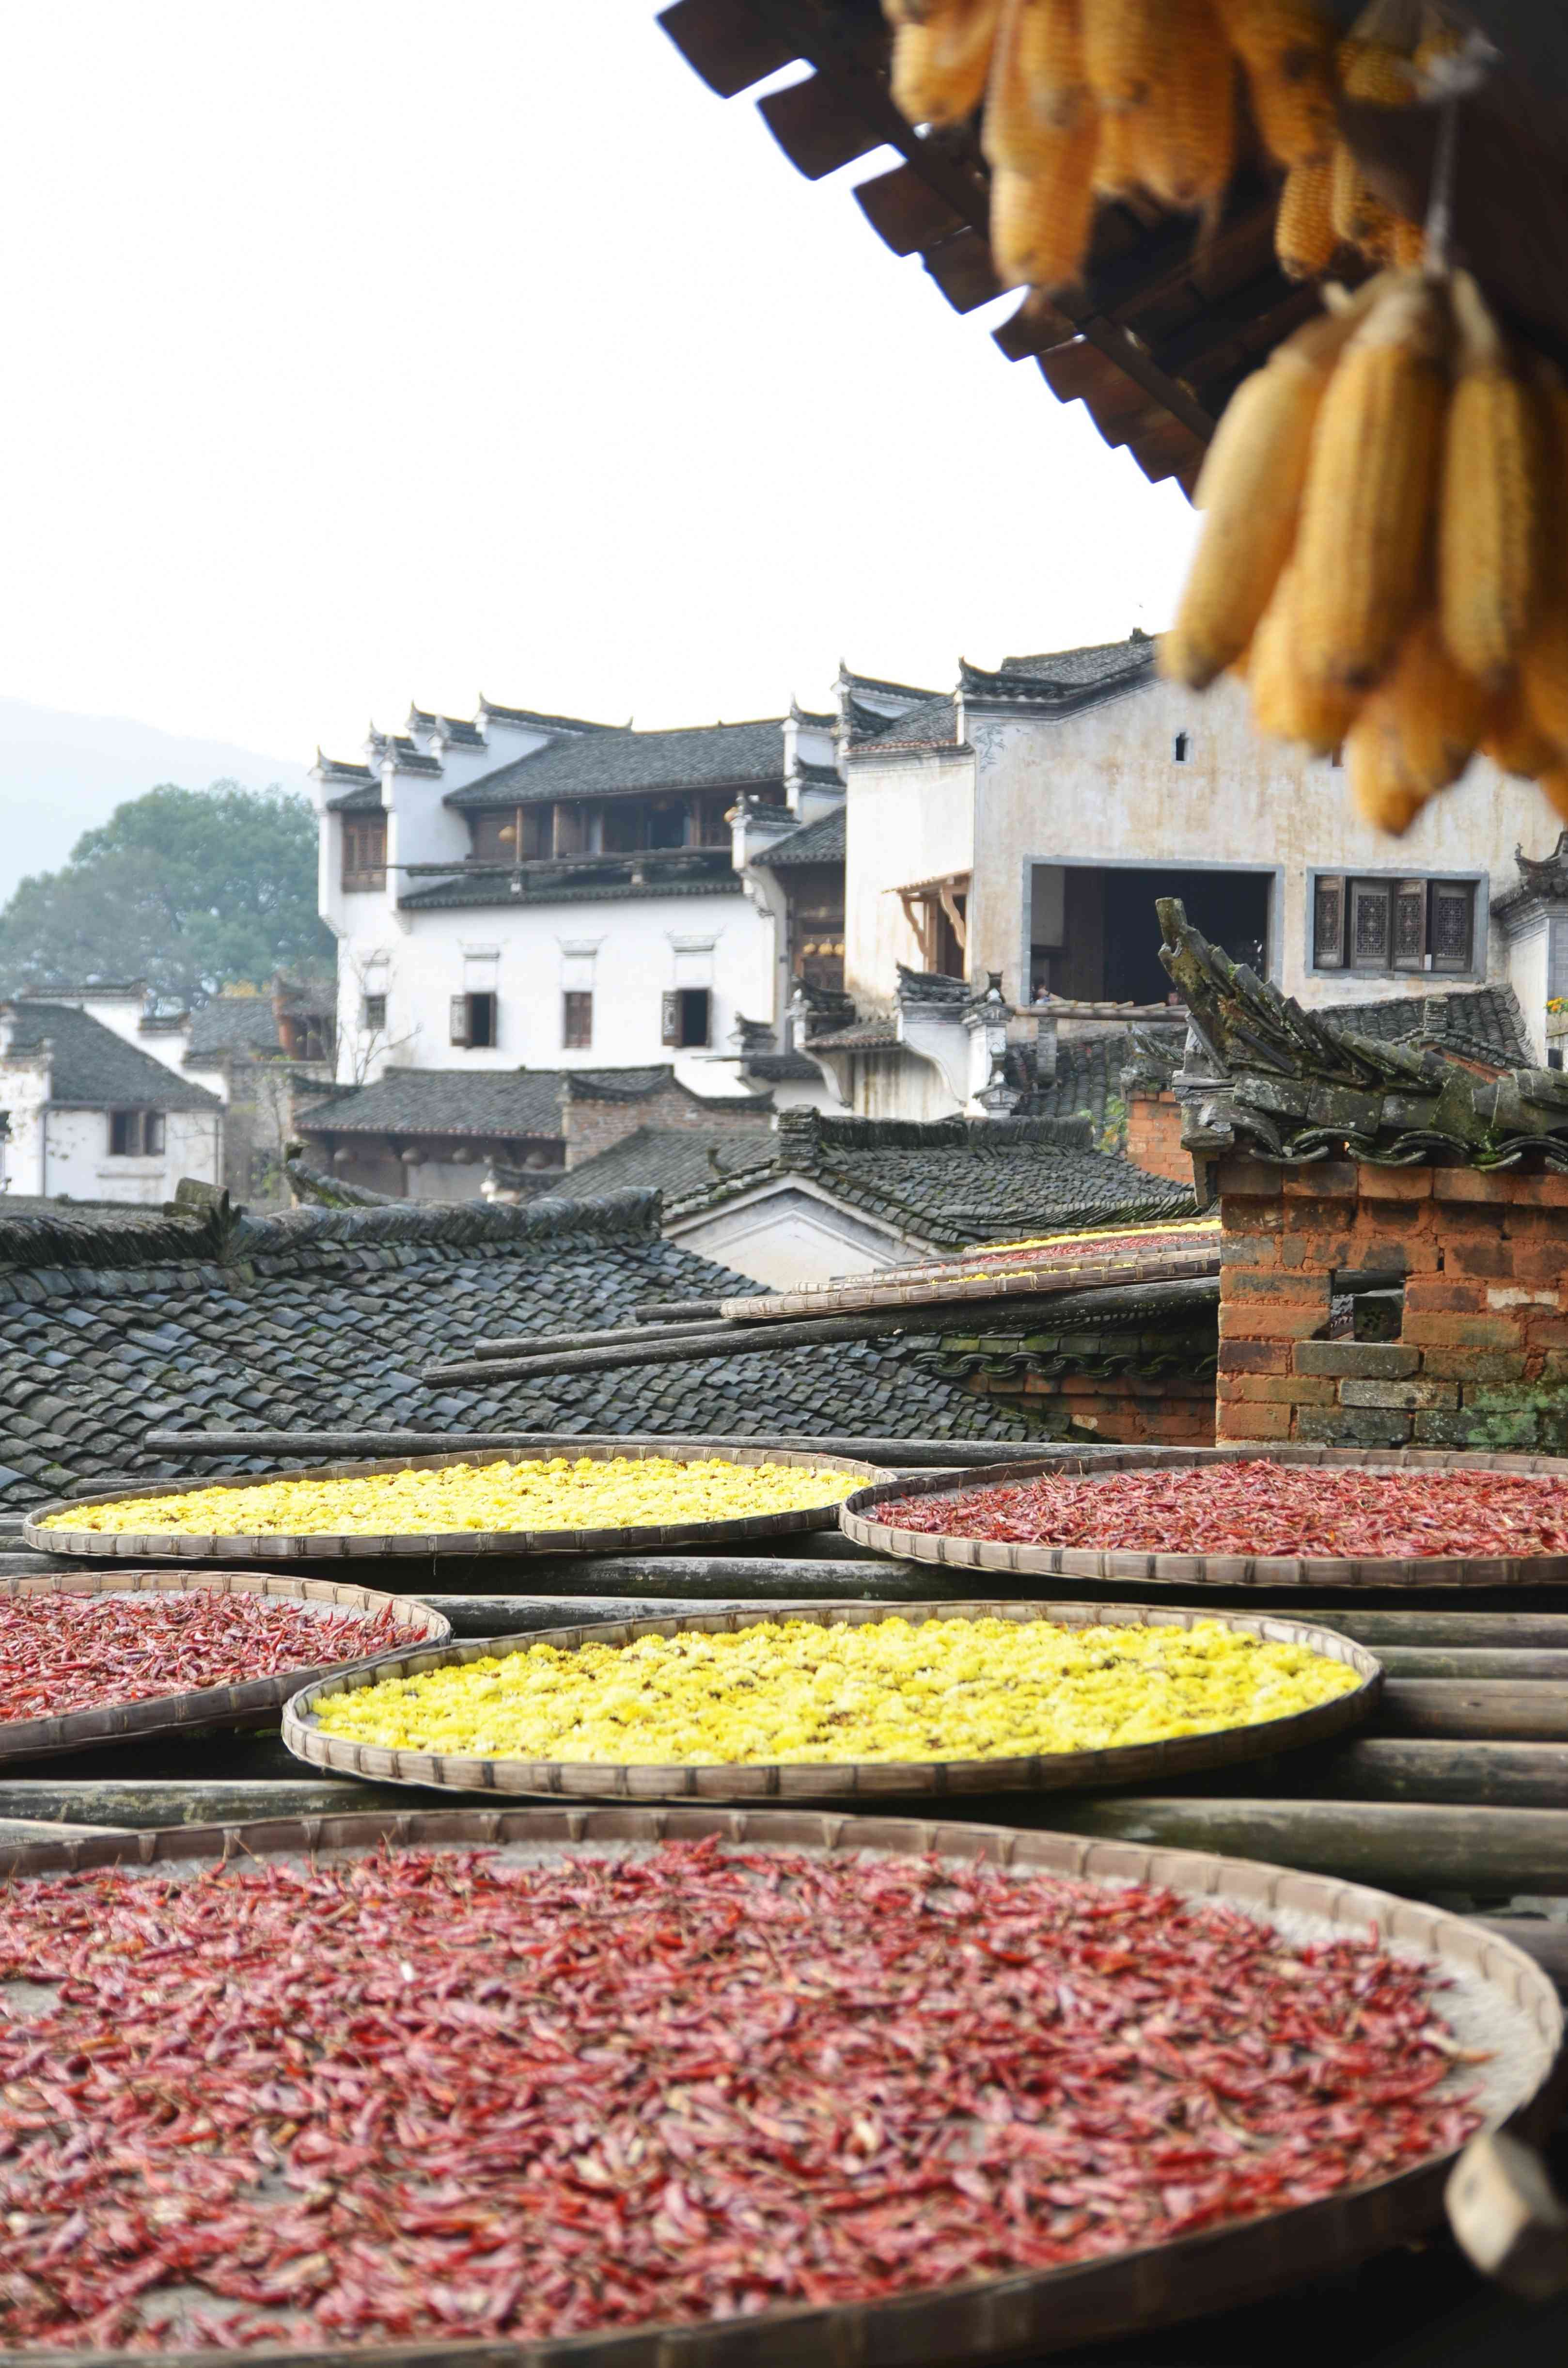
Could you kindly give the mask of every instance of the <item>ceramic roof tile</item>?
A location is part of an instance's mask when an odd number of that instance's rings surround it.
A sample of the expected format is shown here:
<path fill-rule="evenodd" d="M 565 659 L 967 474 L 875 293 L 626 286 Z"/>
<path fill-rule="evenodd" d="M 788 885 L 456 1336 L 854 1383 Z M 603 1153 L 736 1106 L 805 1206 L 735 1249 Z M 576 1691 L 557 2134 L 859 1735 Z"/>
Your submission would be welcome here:
<path fill-rule="evenodd" d="M 88 1013 L 71 1006 L 29 998 L 12 1006 L 11 1051 L 33 1051 L 47 1040 L 52 1048 L 51 1099 L 55 1107 L 97 1110 L 144 1108 L 176 1111 L 218 1110 L 222 1107 L 219 1098 L 120 1038 Z"/>
<path fill-rule="evenodd" d="M 542 1334 L 627 1321 L 638 1303 L 748 1292 L 756 1286 L 657 1237 L 653 1195 L 622 1193 L 614 1200 L 497 1210 L 478 1206 L 301 1211 L 268 1220 L 232 1219 L 187 1228 L 187 1255 L 175 1266 L 60 1269 L 63 1307 L 86 1317 L 47 1394 L 30 1398 L 35 1436 L 9 1423 L 0 1506 L 34 1502 L 55 1487 L 106 1474 L 167 1477 L 180 1460 L 148 1455 L 141 1441 L 150 1425 L 195 1428 L 238 1417 L 259 1428 L 427 1427 L 436 1449 L 443 1428 L 506 1427 L 587 1432 L 836 1432 L 1025 1440 L 1035 1434 L 1020 1413 L 1000 1410 L 960 1384 L 921 1372 L 901 1342 L 885 1340 L 432 1392 L 409 1386 L 417 1366 L 462 1354 L 480 1332 Z M 35 1278 L 17 1264 L 0 1266 L 0 1396 L 39 1379 L 40 1352 L 23 1284 Z M 153 1393 L 145 1366 L 128 1375 L 122 1351 L 172 1287 L 175 1329 Z M 104 1254 L 123 1258 L 135 1247 L 118 1233 Z"/>

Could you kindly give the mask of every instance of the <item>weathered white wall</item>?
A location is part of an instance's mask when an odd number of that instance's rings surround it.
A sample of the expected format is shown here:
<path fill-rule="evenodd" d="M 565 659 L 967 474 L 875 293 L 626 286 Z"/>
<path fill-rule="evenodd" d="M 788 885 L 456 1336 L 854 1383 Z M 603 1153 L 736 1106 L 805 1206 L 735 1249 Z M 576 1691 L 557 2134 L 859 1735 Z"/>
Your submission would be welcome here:
<path fill-rule="evenodd" d="M 1487 901 L 1515 881 L 1514 847 L 1541 856 L 1554 844 L 1559 825 L 1534 786 L 1509 780 L 1478 758 L 1460 785 L 1431 802 L 1402 840 L 1381 837 L 1356 817 L 1344 769 L 1300 755 L 1255 733 L 1242 687 L 1224 681 L 1202 697 L 1157 681 L 1061 722 L 970 715 L 969 733 L 977 753 L 975 879 L 970 912 L 969 976 L 1000 969 L 1007 994 L 1016 997 L 1028 958 L 1030 863 L 1234 864 L 1284 872 L 1271 951 L 1273 974 L 1286 991 L 1312 1005 L 1418 992 L 1417 973 L 1312 973 L 1307 966 L 1308 872 L 1321 869 L 1366 875 L 1451 874 L 1478 877 L 1477 946 L 1485 939 L 1488 976 L 1507 976 L 1506 946 L 1484 921 Z M 848 835 L 855 864 L 862 805 L 858 767 Z M 1479 982 L 1442 973 L 1426 981 L 1433 990 Z M 1187 761 L 1174 762 L 1176 734 L 1188 734 Z M 1065 882 L 1070 927 L 1072 874 Z"/>
<path fill-rule="evenodd" d="M 687 1224 L 666 1226 L 666 1233 L 683 1247 L 776 1289 L 800 1282 L 827 1282 L 832 1277 L 880 1272 L 907 1258 L 911 1250 L 896 1235 L 818 1193 L 807 1183 L 797 1179 L 773 1185 Z"/>
<path fill-rule="evenodd" d="M 863 1011 L 892 1008 L 898 962 L 923 969 L 925 957 L 895 892 L 899 887 L 973 869 L 976 849 L 973 761 L 967 753 L 955 752 L 903 757 L 862 757 L 852 765 L 846 824 L 846 989 Z M 971 918 L 969 976 L 977 975 Z"/>
<path fill-rule="evenodd" d="M 1546 1056 L 1545 1008 L 1549 994 L 1549 951 L 1551 924 L 1545 917 L 1506 948 L 1512 983 L 1523 1009 L 1536 1061 L 1544 1065 Z"/>
<path fill-rule="evenodd" d="M 18 1176 L 11 1190 L 34 1190 L 45 1195 L 156 1205 L 172 1198 L 182 1177 L 213 1184 L 222 1180 L 222 1113 L 171 1111 L 165 1117 L 165 1151 L 156 1157 L 116 1157 L 109 1153 L 109 1112 L 51 1108 L 41 1113 L 37 1184 L 25 1186 Z"/>
<path fill-rule="evenodd" d="M 48 1052 L 11 1053 L 0 1052 L 0 1109 L 8 1113 L 8 1135 L 3 1145 L 5 1189 L 18 1195 L 36 1196 L 41 1193 L 45 1143 L 45 1119 L 51 1087 L 51 1067 Z M 0 1042 L 9 1033 L 4 1022 L 0 1020 Z"/>
<path fill-rule="evenodd" d="M 399 1067 L 493 1069 L 631 1066 L 669 1062 L 673 1052 L 662 1041 L 662 996 L 676 986 L 708 986 L 713 996 L 710 1036 L 714 1049 L 725 1048 L 739 1014 L 762 1019 L 774 1010 L 774 925 L 750 903 L 737 880 L 733 891 L 716 895 L 665 895 L 403 913 L 401 929 L 390 920 L 388 898 L 365 896 L 345 901 L 366 908 L 363 919 L 349 916 L 339 951 L 340 1080 L 378 1076 L 391 1058 Z M 497 1046 L 469 1051 L 449 1042 L 449 999 L 474 985 L 469 970 L 493 958 L 500 1022 Z M 386 954 L 388 1030 L 377 1046 L 368 1046 L 359 1026 L 361 992 L 355 965 Z M 591 971 L 595 1029 L 590 1047 L 567 1049 L 562 1042 L 564 984 L 580 988 Z"/>

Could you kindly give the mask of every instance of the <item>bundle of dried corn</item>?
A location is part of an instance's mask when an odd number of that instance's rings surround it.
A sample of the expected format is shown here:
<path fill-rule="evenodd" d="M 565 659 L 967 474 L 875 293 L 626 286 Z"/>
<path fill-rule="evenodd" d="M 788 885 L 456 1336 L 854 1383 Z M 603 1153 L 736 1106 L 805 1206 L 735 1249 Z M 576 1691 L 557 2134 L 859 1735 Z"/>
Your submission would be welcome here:
<path fill-rule="evenodd" d="M 983 147 L 992 168 L 992 251 L 1004 283 L 1057 289 L 1077 277 L 1089 239 L 1096 197 L 1144 196 L 1172 209 L 1210 214 L 1229 187 L 1241 138 L 1236 89 L 1240 67 L 1264 147 L 1286 171 L 1328 174 L 1335 138 L 1335 33 L 1316 0 L 882 0 L 893 29 L 892 95 L 910 121 L 942 127 L 965 120 L 983 100 Z"/>
<path fill-rule="evenodd" d="M 1161 664 L 1171 677 L 1200 689 L 1227 669 L 1246 675 L 1258 727 L 1323 755 L 1345 742 L 1355 801 L 1368 821 L 1396 834 L 1483 749 L 1507 771 L 1536 779 L 1559 814 L 1568 820 L 1568 391 L 1556 369 L 1504 339 L 1472 277 L 1385 270 L 1287 341 L 1232 398 L 1196 491 L 1206 527 Z"/>

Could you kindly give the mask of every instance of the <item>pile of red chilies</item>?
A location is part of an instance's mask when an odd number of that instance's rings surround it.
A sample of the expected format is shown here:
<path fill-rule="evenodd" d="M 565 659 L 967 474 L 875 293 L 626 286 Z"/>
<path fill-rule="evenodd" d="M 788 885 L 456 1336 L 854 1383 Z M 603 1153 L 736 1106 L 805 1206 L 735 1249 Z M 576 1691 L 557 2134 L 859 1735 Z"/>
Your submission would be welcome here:
<path fill-rule="evenodd" d="M 42 1718 L 332 1665 L 388 1651 L 406 1639 L 387 1605 L 378 1612 L 316 1611 L 283 1598 L 202 1589 L 85 1596 L 44 1593 L 0 1599 L 0 1722 Z"/>
<path fill-rule="evenodd" d="M 834 1861 L 696 1844 L 631 1860 L 530 1862 L 417 1849 L 301 1869 L 261 1861 L 186 1881 L 114 1872 L 14 1883 L 0 1900 L 0 1979 L 60 1986 L 51 2003 L 28 1993 L 0 2034 L 0 2343 L 12 2347 L 533 2338 L 889 2296 L 976 2276 L 1075 2262 L 1324 2196 L 1457 2146 L 1477 2123 L 1423 1971 L 1357 1941 L 1297 1948 L 1234 1910 L 1157 1893 L 915 1861 Z"/>
<path fill-rule="evenodd" d="M 1478 1470 L 1374 1472 L 1364 1469 L 1286 1466 L 1263 1458 L 1233 1463 L 1083 1476 L 1065 1474 L 887 1503 L 879 1508 L 878 1520 L 900 1529 L 999 1542 L 1136 1553 L 1334 1557 L 1528 1556 L 1568 1554 L 1568 1479 Z"/>

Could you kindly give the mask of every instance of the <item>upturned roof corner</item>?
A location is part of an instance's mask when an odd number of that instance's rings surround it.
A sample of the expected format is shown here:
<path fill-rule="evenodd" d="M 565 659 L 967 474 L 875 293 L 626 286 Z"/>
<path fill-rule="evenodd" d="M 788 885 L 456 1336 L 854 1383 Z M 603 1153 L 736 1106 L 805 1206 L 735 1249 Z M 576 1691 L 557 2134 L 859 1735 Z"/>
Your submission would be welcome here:
<path fill-rule="evenodd" d="M 1199 1157 L 1233 1153 L 1292 1165 L 1346 1156 L 1379 1165 L 1460 1164 L 1505 1168 L 1537 1156 L 1549 1167 L 1568 1171 L 1568 1075 L 1521 1066 L 1489 1078 L 1434 1051 L 1371 1038 L 1312 1013 L 1202 937 L 1176 898 L 1156 902 L 1163 939 L 1159 957 L 1187 1008 L 1187 1036 L 1183 1062 L 1173 1081 L 1183 1108 L 1183 1144 Z"/>

